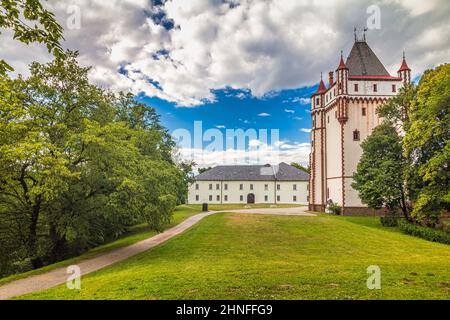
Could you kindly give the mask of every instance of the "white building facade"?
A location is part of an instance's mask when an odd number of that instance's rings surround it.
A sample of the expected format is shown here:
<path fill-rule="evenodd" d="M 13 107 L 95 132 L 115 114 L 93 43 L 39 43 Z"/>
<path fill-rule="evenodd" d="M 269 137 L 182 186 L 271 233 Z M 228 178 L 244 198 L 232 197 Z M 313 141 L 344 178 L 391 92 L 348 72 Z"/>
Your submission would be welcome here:
<path fill-rule="evenodd" d="M 189 187 L 188 204 L 200 204 L 204 203 L 215 204 L 295 204 L 304 205 L 308 204 L 308 194 L 309 174 L 306 173 L 285 163 L 282 163 L 278 166 L 219 166 L 197 176 L 194 183 Z"/>
<path fill-rule="evenodd" d="M 352 188 L 353 178 L 362 153 L 361 144 L 382 121 L 376 113 L 377 107 L 383 104 L 396 95 L 403 86 L 411 82 L 411 72 L 404 57 L 396 77 L 391 76 L 368 45 L 364 39 L 356 41 L 345 64 L 342 55 L 337 71 L 329 73 L 329 83 L 326 87 L 322 79 L 316 93 L 311 97 L 312 117 L 313 126 L 311 136 L 312 149 L 310 157 L 310 164 L 311 170 L 309 200 L 309 209 L 313 211 L 324 211 L 329 199 L 341 206 L 343 214 L 376 214 L 380 213 L 369 209 L 361 202 L 357 191 Z"/>

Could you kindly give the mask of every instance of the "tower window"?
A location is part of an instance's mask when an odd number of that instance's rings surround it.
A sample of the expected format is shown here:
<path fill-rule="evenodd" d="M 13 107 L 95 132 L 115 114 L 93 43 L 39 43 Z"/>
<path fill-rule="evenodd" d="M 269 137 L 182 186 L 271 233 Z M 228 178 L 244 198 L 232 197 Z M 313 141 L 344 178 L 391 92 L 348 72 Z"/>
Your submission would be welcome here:
<path fill-rule="evenodd" d="M 320 103 L 320 99 L 318 97 L 316 100 L 316 105 L 317 107 Z"/>
<path fill-rule="evenodd" d="M 356 141 L 360 141 L 360 132 L 357 130 L 356 129 L 353 133 L 353 140 Z"/>
<path fill-rule="evenodd" d="M 373 87 L 373 91 L 376 92 L 377 92 L 377 84 L 374 84 Z"/>
<path fill-rule="evenodd" d="M 359 86 L 358 88 L 358 84 L 354 84 L 354 91 L 357 92 L 358 92 Z"/>
<path fill-rule="evenodd" d="M 366 108 L 362 108 L 362 116 L 366 116 Z"/>
<path fill-rule="evenodd" d="M 328 115 L 327 120 L 327 122 L 330 123 L 330 117 Z"/>
<path fill-rule="evenodd" d="M 395 83 L 393 86 L 392 84 L 392 92 L 395 93 L 397 92 Z"/>

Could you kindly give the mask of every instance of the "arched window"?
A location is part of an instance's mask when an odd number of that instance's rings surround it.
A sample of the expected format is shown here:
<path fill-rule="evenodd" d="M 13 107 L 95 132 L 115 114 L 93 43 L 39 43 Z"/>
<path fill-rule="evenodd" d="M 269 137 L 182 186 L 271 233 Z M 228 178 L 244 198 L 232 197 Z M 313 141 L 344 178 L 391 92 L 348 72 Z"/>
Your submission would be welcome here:
<path fill-rule="evenodd" d="M 360 141 L 360 132 L 357 130 L 356 129 L 353 133 L 353 140 L 356 141 Z"/>

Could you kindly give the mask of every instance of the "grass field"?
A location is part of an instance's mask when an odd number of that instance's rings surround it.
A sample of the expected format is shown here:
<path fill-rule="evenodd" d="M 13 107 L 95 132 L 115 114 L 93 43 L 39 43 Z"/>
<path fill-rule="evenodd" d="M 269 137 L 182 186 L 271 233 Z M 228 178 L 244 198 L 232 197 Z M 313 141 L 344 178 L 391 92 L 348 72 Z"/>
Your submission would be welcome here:
<path fill-rule="evenodd" d="M 72 291 L 63 286 L 19 298 L 34 299 L 450 299 L 450 246 L 425 241 L 380 226 L 377 218 L 353 218 L 321 215 L 317 217 L 267 216 L 231 214 L 217 214 L 207 218 L 183 234 L 154 249 L 82 278 L 81 291 Z M 366 285 L 367 269 L 371 264 L 381 267 L 382 290 L 369 290 Z"/>
<path fill-rule="evenodd" d="M 98 255 L 112 250 L 131 245 L 135 243 L 153 236 L 157 234 L 157 232 L 149 228 L 146 223 L 138 226 L 131 227 L 129 231 L 120 238 L 114 241 L 92 249 L 80 256 L 57 263 L 35 270 L 23 273 L 13 275 L 0 279 L 0 285 L 4 284 L 33 275 L 38 274 L 61 267 L 72 265 L 82 260 L 94 257 Z M 174 211 L 172 221 L 169 225 L 165 226 L 165 230 L 180 223 L 186 219 L 200 212 L 200 209 L 190 206 L 180 206 Z"/>

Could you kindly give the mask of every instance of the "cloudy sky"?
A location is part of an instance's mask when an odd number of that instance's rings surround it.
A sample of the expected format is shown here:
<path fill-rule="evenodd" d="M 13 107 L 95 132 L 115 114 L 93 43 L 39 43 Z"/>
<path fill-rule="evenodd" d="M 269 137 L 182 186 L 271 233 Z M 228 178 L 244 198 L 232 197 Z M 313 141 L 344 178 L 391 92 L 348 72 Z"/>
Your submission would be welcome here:
<path fill-rule="evenodd" d="M 95 83 L 114 90 L 132 91 L 142 101 L 156 107 L 165 125 L 172 131 L 182 128 L 187 129 L 194 136 L 194 121 L 201 121 L 204 130 L 215 128 L 225 135 L 226 129 L 279 130 L 280 142 L 258 143 L 263 151 L 256 160 L 237 147 L 234 151 L 225 152 L 211 148 L 195 160 L 202 165 L 212 165 L 225 162 L 273 162 L 274 154 L 278 155 L 277 159 L 308 163 L 310 118 L 308 97 L 315 89 L 321 73 L 336 69 L 341 49 L 347 55 L 354 41 L 353 26 L 361 28 L 374 21 L 372 16 L 379 8 L 379 28 L 367 31 L 367 41 L 391 73 L 395 75 L 401 61 L 402 51 L 406 51 L 407 59 L 416 79 L 428 68 L 447 62 L 450 55 L 450 7 L 447 0 L 320 1 L 308 0 L 117 0 L 79 0 L 59 1 L 49 0 L 44 5 L 54 12 L 65 30 L 64 47 L 79 51 L 82 64 L 93 66 L 90 76 Z M 16 73 L 27 74 L 27 65 L 32 61 L 46 61 L 50 58 L 43 46 L 34 45 L 30 48 L 12 41 L 10 32 L 0 34 L 0 55 L 16 68 Z M 194 145 L 190 148 L 186 144 L 181 154 L 189 155 L 198 153 Z M 245 149 L 256 144 L 250 141 Z"/>

